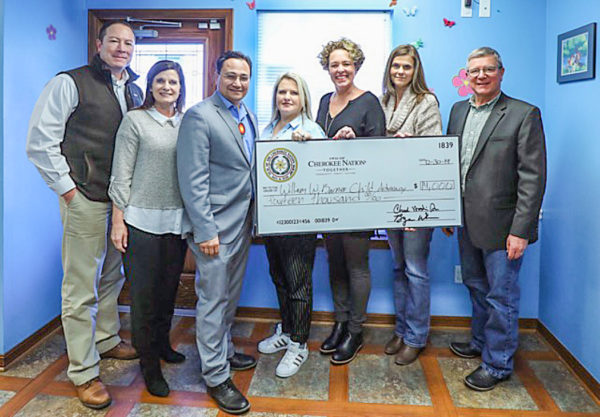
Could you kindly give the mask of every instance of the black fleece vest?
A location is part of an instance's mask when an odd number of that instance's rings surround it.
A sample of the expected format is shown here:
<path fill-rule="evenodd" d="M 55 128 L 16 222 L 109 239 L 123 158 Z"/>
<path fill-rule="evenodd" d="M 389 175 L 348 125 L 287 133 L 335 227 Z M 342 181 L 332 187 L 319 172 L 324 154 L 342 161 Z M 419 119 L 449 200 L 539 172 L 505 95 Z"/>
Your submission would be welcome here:
<path fill-rule="evenodd" d="M 121 108 L 112 86 L 111 74 L 97 54 L 93 59 L 92 64 L 64 72 L 74 80 L 78 91 L 79 102 L 77 107 L 68 119 L 61 148 L 62 153 L 65 157 L 70 168 L 70 175 L 79 190 L 90 200 L 105 202 L 110 201 L 107 193 L 108 189 L 116 133 L 122 118 Z M 125 94 L 128 109 L 141 105 L 142 99 L 142 91 L 132 82 L 138 77 L 128 68 L 129 78 L 126 83 Z"/>

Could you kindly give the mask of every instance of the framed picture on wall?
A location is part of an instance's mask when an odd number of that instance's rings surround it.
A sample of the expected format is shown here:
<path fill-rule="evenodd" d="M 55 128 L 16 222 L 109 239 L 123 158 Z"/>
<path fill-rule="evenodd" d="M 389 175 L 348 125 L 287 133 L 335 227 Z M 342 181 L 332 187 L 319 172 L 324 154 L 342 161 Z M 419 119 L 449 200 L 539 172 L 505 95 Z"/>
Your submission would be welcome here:
<path fill-rule="evenodd" d="M 557 57 L 557 82 L 562 83 L 595 78 L 595 53 L 596 23 L 592 23 L 564 33 L 558 36 Z"/>

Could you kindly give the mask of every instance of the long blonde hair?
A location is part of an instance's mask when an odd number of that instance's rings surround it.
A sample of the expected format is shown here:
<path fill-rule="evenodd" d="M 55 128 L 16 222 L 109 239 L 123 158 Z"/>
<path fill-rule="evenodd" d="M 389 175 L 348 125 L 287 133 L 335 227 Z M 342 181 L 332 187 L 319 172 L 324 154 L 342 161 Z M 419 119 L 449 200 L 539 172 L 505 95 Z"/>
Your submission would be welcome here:
<path fill-rule="evenodd" d="M 310 94 L 306 83 L 300 75 L 292 72 L 286 72 L 278 78 L 274 86 L 272 100 L 272 114 L 271 123 L 281 118 L 277 105 L 277 94 L 278 88 L 283 79 L 288 79 L 294 81 L 297 85 L 301 109 L 300 113 L 304 117 L 308 118 L 309 120 L 313 120 L 312 116 Z"/>
<path fill-rule="evenodd" d="M 420 57 L 416 48 L 409 44 L 404 45 L 398 45 L 390 54 L 386 66 L 383 79 L 383 97 L 382 101 L 384 105 L 387 105 L 391 97 L 393 97 L 397 100 L 395 88 L 391 80 L 390 71 L 394 59 L 398 56 L 409 56 L 413 58 L 414 64 L 414 70 L 410 86 L 411 90 L 417 97 L 417 102 L 421 102 L 426 94 L 432 94 L 437 99 L 433 93 L 429 89 L 425 81 L 424 73 Z"/>

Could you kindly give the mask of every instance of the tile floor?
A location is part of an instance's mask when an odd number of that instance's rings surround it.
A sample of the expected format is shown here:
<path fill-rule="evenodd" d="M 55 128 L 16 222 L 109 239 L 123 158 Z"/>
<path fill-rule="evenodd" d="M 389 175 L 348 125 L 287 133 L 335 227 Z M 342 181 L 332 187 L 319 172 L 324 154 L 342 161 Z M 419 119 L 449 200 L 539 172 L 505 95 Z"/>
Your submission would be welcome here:
<path fill-rule="evenodd" d="M 312 326 L 309 343 L 310 357 L 298 374 L 288 379 L 274 377 L 274 370 L 283 352 L 272 355 L 258 355 L 258 366 L 253 370 L 233 373 L 233 381 L 249 397 L 252 407 L 248 417 L 270 417 L 429 416 L 433 417 L 456 416 L 537 416 L 542 417 L 575 416 L 600 416 L 600 402 L 589 393 L 545 341 L 534 331 L 521 331 L 515 371 L 511 378 L 489 393 L 477 393 L 465 387 L 461 379 L 478 365 L 478 359 L 459 359 L 448 351 L 447 346 L 450 340 L 468 340 L 469 334 L 465 329 L 433 328 L 428 346 L 417 362 L 405 367 L 394 365 L 392 356 L 383 355 L 383 346 L 392 333 L 392 327 L 368 326 L 365 332 L 365 347 L 354 361 L 346 366 L 330 366 L 329 358 L 318 352 L 319 343 L 329 333 L 330 325 L 317 323 Z M 206 388 L 199 375 L 200 360 L 194 342 L 195 328 L 193 318 L 186 317 L 175 320 L 172 335 L 173 345 L 188 358 L 183 364 L 173 365 L 164 364 L 164 374 L 173 392 L 167 399 L 150 396 L 144 388 L 136 361 L 102 360 L 101 376 L 113 395 L 113 403 L 109 408 L 99 411 L 90 410 L 80 404 L 66 376 L 66 348 L 60 330 L 47 338 L 0 375 L 0 416 L 52 417 L 87 416 L 160 417 L 225 416 L 206 394 Z M 232 330 L 236 346 L 247 353 L 257 355 L 256 343 L 272 331 L 275 323 L 263 321 L 238 321 Z M 123 315 L 124 335 L 128 335 L 129 316 Z"/>

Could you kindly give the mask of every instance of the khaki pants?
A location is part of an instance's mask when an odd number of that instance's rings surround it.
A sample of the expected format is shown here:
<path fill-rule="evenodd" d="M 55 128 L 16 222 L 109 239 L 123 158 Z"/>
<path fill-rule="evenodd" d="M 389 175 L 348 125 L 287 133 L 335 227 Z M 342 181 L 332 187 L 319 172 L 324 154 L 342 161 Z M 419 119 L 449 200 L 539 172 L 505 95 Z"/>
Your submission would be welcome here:
<path fill-rule="evenodd" d="M 80 385 L 98 376 L 100 355 L 114 347 L 121 341 L 118 333 L 120 326 L 117 308 L 117 299 L 124 281 L 121 271 L 121 256 L 109 239 L 110 227 L 111 203 L 89 201 L 81 192 L 77 192 L 69 204 L 59 197 L 61 218 L 63 225 L 62 262 L 64 274 L 62 285 L 62 321 L 69 359 L 68 376 L 75 385 Z"/>

